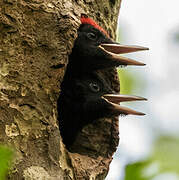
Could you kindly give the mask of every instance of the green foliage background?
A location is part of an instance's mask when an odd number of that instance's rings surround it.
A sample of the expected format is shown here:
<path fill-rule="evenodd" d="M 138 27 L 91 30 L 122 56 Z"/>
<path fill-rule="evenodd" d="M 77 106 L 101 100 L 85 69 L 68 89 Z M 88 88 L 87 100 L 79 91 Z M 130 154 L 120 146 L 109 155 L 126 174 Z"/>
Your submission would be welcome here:
<path fill-rule="evenodd" d="M 125 169 L 125 175 L 124 180 L 155 180 L 156 177 L 157 179 L 158 180 L 163 180 L 163 177 L 160 177 L 163 173 L 165 177 L 166 175 L 164 174 L 168 174 L 173 175 L 174 178 L 179 180 L 179 137 L 171 136 L 167 136 L 159 135 L 155 140 L 153 144 L 153 150 L 151 151 L 149 156 L 144 160 L 128 164 Z M 125 69 L 119 69 L 118 71 L 120 79 L 121 87 L 121 94 L 133 94 L 134 89 L 138 86 L 142 89 L 145 90 L 145 84 L 143 79 L 137 74 L 135 74 L 127 69 L 123 68 Z M 170 178 L 165 180 L 174 180 Z"/>
<path fill-rule="evenodd" d="M 179 137 L 175 136 L 158 135 L 158 137 L 156 137 L 154 141 L 152 150 L 146 159 L 136 162 L 130 163 L 126 165 L 125 170 L 124 180 L 163 180 L 163 177 L 166 177 L 165 180 L 179 180 Z M 118 71 L 119 76 L 120 80 L 121 94 L 133 94 L 134 90 L 138 87 L 143 90 L 144 92 L 146 87 L 145 85 L 145 81 L 141 75 L 137 73 L 135 73 L 127 68 L 120 68 Z M 178 32 L 175 36 L 175 40 L 179 42 L 179 34 Z M 171 179 L 171 176 L 167 178 L 167 174 L 173 175 Z M 118 35 L 117 40 L 119 41 L 120 32 Z M 165 176 L 160 176 L 163 175 Z"/>
<path fill-rule="evenodd" d="M 163 174 L 166 176 L 166 174 L 173 174 L 173 177 L 179 179 L 179 158 L 178 154 L 179 150 L 179 138 L 175 137 L 162 136 L 158 138 L 154 144 L 153 152 L 151 152 L 151 154 L 147 159 L 130 164 L 127 165 L 125 171 L 125 179 L 123 180 L 153 180 L 153 179 L 158 177 Z M 167 180 L 171 180 L 173 179 L 169 179 Z"/>
<path fill-rule="evenodd" d="M 14 152 L 13 154 L 13 150 L 8 147 L 0 145 L 0 180 L 4 180 L 6 176 L 6 174 L 7 174 L 12 162 Z"/>
<path fill-rule="evenodd" d="M 124 69 L 119 69 L 118 72 L 120 79 L 120 93 L 123 94 L 132 94 L 133 89 L 135 85 L 136 79 L 128 70 Z"/>

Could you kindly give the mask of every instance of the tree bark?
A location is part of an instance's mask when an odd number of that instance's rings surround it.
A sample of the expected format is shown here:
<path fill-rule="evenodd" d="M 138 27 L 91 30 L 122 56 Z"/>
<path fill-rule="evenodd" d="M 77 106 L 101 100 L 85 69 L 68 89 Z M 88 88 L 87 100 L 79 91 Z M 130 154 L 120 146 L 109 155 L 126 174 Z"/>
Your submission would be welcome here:
<path fill-rule="evenodd" d="M 58 126 L 57 115 L 57 101 L 60 91 L 60 83 L 62 82 L 68 60 L 74 41 L 77 35 L 77 30 L 80 24 L 80 19 L 81 13 L 87 14 L 94 19 L 110 33 L 111 37 L 115 38 L 115 33 L 117 22 L 118 13 L 120 5 L 120 0 L 49 0 L 45 1 L 41 0 L 1 0 L 0 3 L 0 98 L 0 143 L 8 145 L 15 149 L 16 153 L 13 166 L 7 178 L 15 180 L 33 180 L 90 179 L 104 179 L 107 174 L 112 157 L 118 144 L 118 122 L 116 118 L 112 119 L 102 119 L 84 128 L 75 143 L 73 152 L 68 152 L 62 142 Z M 119 83 L 115 69 L 103 71 L 98 73 L 103 73 L 116 91 L 119 91 Z"/>

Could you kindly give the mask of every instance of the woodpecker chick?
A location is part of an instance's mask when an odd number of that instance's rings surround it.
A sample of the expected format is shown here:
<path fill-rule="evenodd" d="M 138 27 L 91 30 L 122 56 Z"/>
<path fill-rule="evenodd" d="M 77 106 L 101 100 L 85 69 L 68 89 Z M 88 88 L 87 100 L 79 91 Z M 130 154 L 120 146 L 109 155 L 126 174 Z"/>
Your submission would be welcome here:
<path fill-rule="evenodd" d="M 62 92 L 58 101 L 58 107 L 59 107 L 58 111 L 60 115 L 59 117 L 60 125 L 60 130 L 63 141 L 68 149 L 73 143 L 79 131 L 86 125 L 100 118 L 117 116 L 123 114 L 121 115 L 126 115 L 130 114 L 135 115 L 144 115 L 144 113 L 139 112 L 120 105 L 120 102 L 131 101 L 146 100 L 145 98 L 134 96 L 122 95 L 118 94 L 114 94 L 114 91 L 110 87 L 105 80 L 103 80 L 100 76 L 95 73 L 91 73 L 83 75 L 79 78 L 74 78 L 72 77 L 70 81 L 68 81 L 63 84 L 63 88 L 65 88 L 64 92 L 62 88 Z"/>
<path fill-rule="evenodd" d="M 80 26 L 78 30 L 78 36 L 73 47 L 72 52 L 69 57 L 69 69 L 73 68 L 73 71 L 82 72 L 90 72 L 96 70 L 104 69 L 110 67 L 114 67 L 132 65 L 142 66 L 146 64 L 118 55 L 121 54 L 133 52 L 145 50 L 148 50 L 148 48 L 139 46 L 130 46 L 122 45 L 110 39 L 106 31 L 105 31 L 91 19 L 83 15 L 82 14 L 81 20 L 82 24 Z"/>

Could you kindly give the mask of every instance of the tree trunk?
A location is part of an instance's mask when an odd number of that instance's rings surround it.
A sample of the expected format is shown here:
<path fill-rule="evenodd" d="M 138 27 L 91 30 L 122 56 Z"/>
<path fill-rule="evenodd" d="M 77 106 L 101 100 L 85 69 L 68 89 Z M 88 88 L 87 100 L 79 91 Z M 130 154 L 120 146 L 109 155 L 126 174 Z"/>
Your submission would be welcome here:
<path fill-rule="evenodd" d="M 66 150 L 62 142 L 58 126 L 57 113 L 57 101 L 60 91 L 60 83 L 62 82 L 69 55 L 71 51 L 74 41 L 77 35 L 77 30 L 80 24 L 80 14 L 84 13 L 93 18 L 108 31 L 110 35 L 114 38 L 120 4 L 120 0 L 49 0 L 45 1 L 41 0 L 1 0 L 0 3 L 0 98 L 0 143 L 8 145 L 15 149 L 16 153 L 13 167 L 8 178 L 15 180 L 33 180 L 90 179 L 104 179 L 107 174 L 110 162 L 118 144 L 118 122 L 116 118 L 112 119 L 102 119 L 84 128 L 78 138 L 75 144 L 73 153 Z M 110 81 L 115 90 L 119 92 L 119 83 L 115 69 L 102 72 Z"/>

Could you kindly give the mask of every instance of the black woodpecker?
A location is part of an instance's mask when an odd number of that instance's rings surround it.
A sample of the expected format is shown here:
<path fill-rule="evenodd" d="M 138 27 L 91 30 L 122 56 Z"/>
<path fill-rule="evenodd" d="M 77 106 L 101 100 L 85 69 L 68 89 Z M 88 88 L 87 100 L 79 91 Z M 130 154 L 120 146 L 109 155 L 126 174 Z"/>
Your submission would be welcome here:
<path fill-rule="evenodd" d="M 114 116 L 131 114 L 136 115 L 144 115 L 144 113 L 138 112 L 120 105 L 120 102 L 126 101 L 147 100 L 144 98 L 133 96 L 115 94 L 115 93 L 105 79 L 99 75 L 96 71 L 114 67 L 133 65 L 142 66 L 146 64 L 118 55 L 121 54 L 149 49 L 141 46 L 128 46 L 117 43 L 110 39 L 108 35 L 96 22 L 84 15 L 81 16 L 81 24 L 78 30 L 78 36 L 73 46 L 72 52 L 69 56 L 69 61 L 61 87 L 61 93 L 58 100 L 58 117 L 60 130 L 63 141 L 67 148 L 68 149 L 73 143 L 79 131 L 86 125 L 99 118 L 110 117 Z"/>
<path fill-rule="evenodd" d="M 135 115 L 144 115 L 144 113 L 138 112 L 128 108 L 120 105 L 120 102 L 129 101 L 146 100 L 145 98 L 134 96 L 115 94 L 114 92 L 103 78 L 98 74 L 94 72 L 95 73 L 87 73 L 78 78 L 71 78 L 71 80 L 64 83 L 62 88 L 63 88 L 58 101 L 58 107 L 60 126 L 60 130 L 63 141 L 67 148 L 71 146 L 76 136 L 81 129 L 86 125 L 100 118 L 116 116 L 121 115 L 126 115 L 130 114 Z"/>
<path fill-rule="evenodd" d="M 142 66 L 146 64 L 118 55 L 121 54 L 133 52 L 145 50 L 148 50 L 148 48 L 139 46 L 132 46 L 122 45 L 110 39 L 106 32 L 90 18 L 82 16 L 81 19 L 82 24 L 81 25 L 78 30 L 78 36 L 73 47 L 72 52 L 69 57 L 69 61 L 68 68 L 67 70 L 71 71 L 71 74 L 74 70 L 77 73 L 85 72 L 90 72 L 94 70 L 98 70 L 106 68 L 113 67 L 132 65 Z"/>

